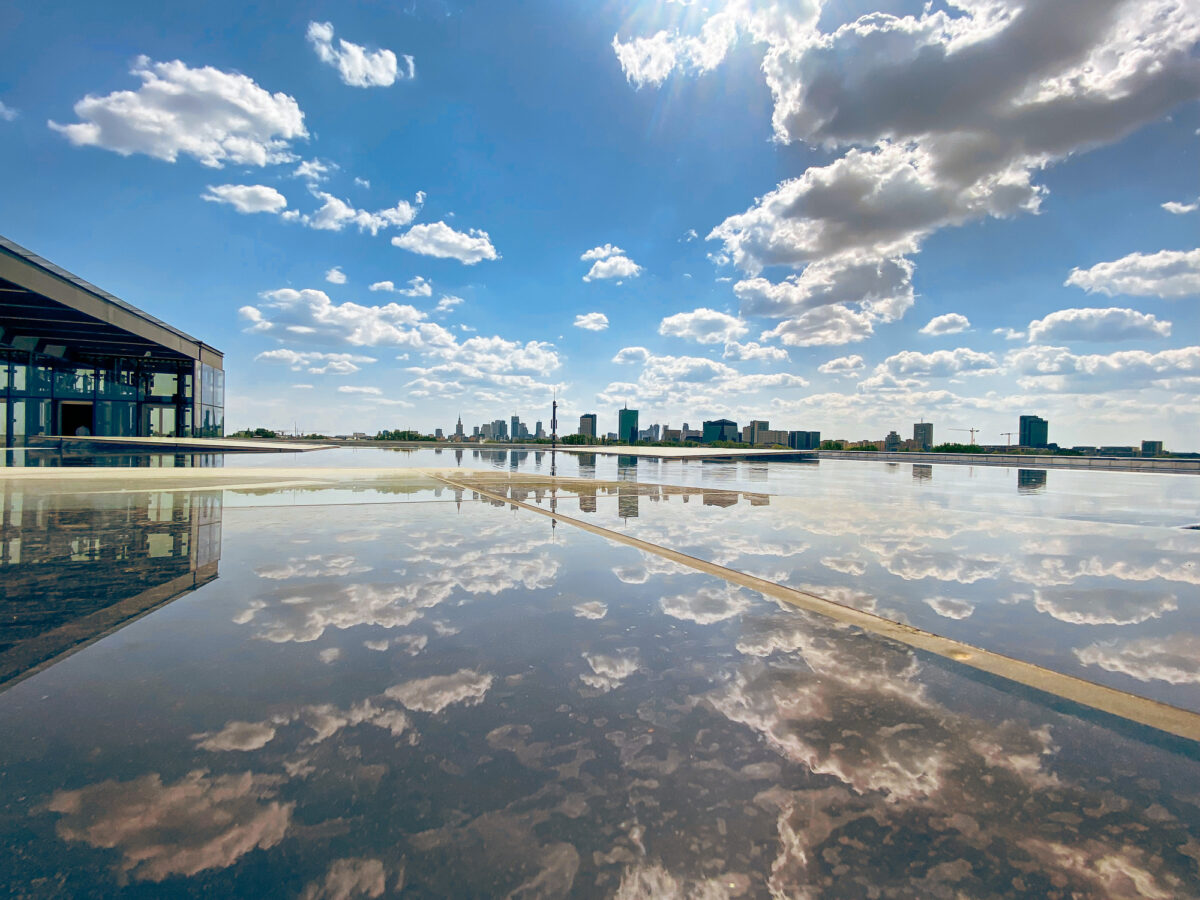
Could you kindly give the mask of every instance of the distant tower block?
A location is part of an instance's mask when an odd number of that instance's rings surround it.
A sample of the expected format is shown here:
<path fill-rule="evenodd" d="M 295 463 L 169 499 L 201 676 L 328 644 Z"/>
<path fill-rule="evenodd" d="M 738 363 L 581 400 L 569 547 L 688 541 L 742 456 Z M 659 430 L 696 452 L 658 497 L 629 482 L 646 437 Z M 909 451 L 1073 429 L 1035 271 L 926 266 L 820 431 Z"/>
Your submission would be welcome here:
<path fill-rule="evenodd" d="M 913 439 L 917 450 L 924 451 L 929 451 L 933 446 L 933 427 L 932 423 L 923 423 L 914 423 L 913 430 Z"/>

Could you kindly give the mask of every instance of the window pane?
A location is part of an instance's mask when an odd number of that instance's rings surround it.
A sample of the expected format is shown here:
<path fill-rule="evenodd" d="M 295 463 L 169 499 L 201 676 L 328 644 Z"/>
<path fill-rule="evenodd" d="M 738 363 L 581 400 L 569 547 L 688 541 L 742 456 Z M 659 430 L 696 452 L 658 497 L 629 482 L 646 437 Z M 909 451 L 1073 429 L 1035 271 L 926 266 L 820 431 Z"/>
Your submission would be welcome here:
<path fill-rule="evenodd" d="M 154 373 L 150 376 L 148 389 L 151 396 L 158 397 L 172 397 L 178 392 L 178 375 L 174 373 Z"/>
<path fill-rule="evenodd" d="M 137 412 L 136 404 L 131 402 L 99 402 L 96 408 L 96 424 L 97 434 L 113 436 L 137 436 L 136 420 Z"/>
<path fill-rule="evenodd" d="M 94 368 L 90 367 L 84 367 L 56 370 L 54 374 L 55 390 L 55 395 L 61 397 L 93 397 L 96 384 Z"/>

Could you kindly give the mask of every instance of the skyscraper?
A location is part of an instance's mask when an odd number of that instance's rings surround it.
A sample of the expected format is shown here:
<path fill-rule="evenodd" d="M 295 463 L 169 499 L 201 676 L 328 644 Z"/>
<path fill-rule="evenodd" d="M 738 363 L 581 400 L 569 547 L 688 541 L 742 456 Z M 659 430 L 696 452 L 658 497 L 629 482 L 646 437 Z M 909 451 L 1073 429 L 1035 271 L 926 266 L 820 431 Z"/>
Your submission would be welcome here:
<path fill-rule="evenodd" d="M 579 434 L 584 437 L 593 438 L 597 437 L 597 415 L 593 413 L 580 415 Z"/>
<path fill-rule="evenodd" d="M 1023 447 L 1036 448 L 1045 448 L 1048 443 L 1048 421 L 1036 415 L 1022 415 L 1019 419 L 1019 445 Z"/>
<path fill-rule="evenodd" d="M 455 432 L 455 436 L 457 440 L 461 441 L 464 437 L 464 430 L 461 418 L 461 414 L 458 418 L 456 427 Z"/>
<path fill-rule="evenodd" d="M 702 426 L 702 442 L 707 444 L 717 441 L 738 441 L 738 430 L 736 422 L 727 419 L 705 420 Z M 686 422 L 682 428 L 687 429 Z"/>
<path fill-rule="evenodd" d="M 888 433 L 884 439 L 884 450 L 890 452 L 899 451 L 902 442 L 897 432 L 893 430 Z"/>
<path fill-rule="evenodd" d="M 622 443 L 632 444 L 636 442 L 638 437 L 638 411 L 627 407 L 618 411 L 618 440 Z"/>
<path fill-rule="evenodd" d="M 921 451 L 929 451 L 933 445 L 933 427 L 932 423 L 922 423 L 914 423 L 913 430 L 913 439 L 917 449 Z"/>
<path fill-rule="evenodd" d="M 520 416 L 514 415 L 511 418 L 511 436 L 513 440 L 518 440 L 521 436 L 521 425 L 519 417 Z"/>

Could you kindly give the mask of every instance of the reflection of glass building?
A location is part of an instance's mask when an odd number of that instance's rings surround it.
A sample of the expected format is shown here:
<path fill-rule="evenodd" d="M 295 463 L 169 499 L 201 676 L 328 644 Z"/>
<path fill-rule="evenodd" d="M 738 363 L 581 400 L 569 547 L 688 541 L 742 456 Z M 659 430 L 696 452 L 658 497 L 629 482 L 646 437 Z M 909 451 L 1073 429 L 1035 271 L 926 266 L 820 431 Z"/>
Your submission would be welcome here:
<path fill-rule="evenodd" d="M 1045 490 L 1047 483 L 1047 470 L 1019 469 L 1017 474 L 1018 478 L 1018 493 L 1039 493 Z"/>
<path fill-rule="evenodd" d="M 4 238 L 0 238 L 0 444 L 20 447 L 30 438 L 46 435 L 161 436 L 223 436 L 224 378 L 222 353 L 76 277 Z"/>
<path fill-rule="evenodd" d="M 221 546 L 221 492 L 106 493 L 86 495 L 27 492 L 11 484 L 0 486 L 0 594 L 5 615 L 0 624 L 0 688 L 121 627 L 150 610 L 216 578 Z"/>

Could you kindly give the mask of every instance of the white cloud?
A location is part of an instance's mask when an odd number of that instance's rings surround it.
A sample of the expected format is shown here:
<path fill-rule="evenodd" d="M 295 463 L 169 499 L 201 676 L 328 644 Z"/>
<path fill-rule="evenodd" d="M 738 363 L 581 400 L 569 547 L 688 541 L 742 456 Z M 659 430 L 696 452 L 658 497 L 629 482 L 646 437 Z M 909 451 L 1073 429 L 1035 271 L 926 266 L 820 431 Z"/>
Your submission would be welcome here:
<path fill-rule="evenodd" d="M 943 597 L 926 598 L 924 602 L 932 608 L 939 616 L 957 620 L 965 619 L 971 615 L 975 608 L 971 603 L 958 599 Z"/>
<path fill-rule="evenodd" d="M 582 656 L 588 663 L 593 672 L 580 674 L 580 680 L 586 685 L 602 692 L 608 692 L 621 686 L 624 680 L 637 672 L 640 666 L 636 651 L 624 651 L 618 655 L 593 654 L 583 653 Z"/>
<path fill-rule="evenodd" d="M 314 184 L 326 180 L 330 171 L 338 167 L 333 164 L 328 164 L 318 159 L 314 159 L 301 162 L 293 172 L 293 177 L 302 178 Z"/>
<path fill-rule="evenodd" d="M 444 294 L 435 306 L 435 312 L 448 312 L 464 302 L 462 298 L 452 295 Z"/>
<path fill-rule="evenodd" d="M 487 232 L 475 228 L 465 232 L 458 232 L 442 221 L 414 226 L 407 232 L 390 240 L 394 246 L 419 254 L 440 258 L 453 258 L 466 265 L 473 265 L 483 260 L 495 260 L 500 258 L 491 241 Z"/>
<path fill-rule="evenodd" d="M 379 898 L 386 893 L 387 872 L 381 860 L 371 858 L 346 858 L 335 860 L 329 867 L 323 881 L 315 880 L 308 883 L 300 895 L 300 900 L 351 900 L 356 897 Z"/>
<path fill-rule="evenodd" d="M 829 375 L 842 376 L 850 376 L 857 375 L 862 369 L 864 365 L 864 360 L 862 356 L 856 354 L 832 359 L 818 367 L 818 372 Z"/>
<path fill-rule="evenodd" d="M 586 282 L 602 279 L 637 277 L 644 269 L 631 260 L 622 249 L 614 245 L 607 243 L 584 252 L 579 259 L 583 261 L 593 261 L 591 268 L 582 278 Z"/>
<path fill-rule="evenodd" d="M 345 284 L 347 280 L 346 276 L 342 271 L 339 266 L 334 266 L 325 273 L 325 280 L 330 283 L 340 285 Z"/>
<path fill-rule="evenodd" d="M 418 192 L 413 202 L 399 201 L 395 207 L 379 210 L 374 213 L 357 209 L 347 202 L 325 192 L 313 190 L 313 196 L 322 201 L 322 205 L 314 214 L 285 214 L 284 219 L 297 219 L 308 227 L 318 230 L 341 231 L 348 225 L 356 225 L 360 232 L 369 231 L 374 237 L 380 230 L 390 227 L 401 227 L 411 223 L 416 216 L 425 199 L 424 192 Z"/>
<path fill-rule="evenodd" d="M 609 321 L 605 313 L 595 312 L 577 315 L 573 324 L 575 327 L 591 331 L 601 331 L 607 329 L 609 325 Z"/>
<path fill-rule="evenodd" d="M 1016 330 L 1006 327 L 993 328 L 992 334 L 1003 336 L 1005 340 L 1010 341 L 1019 340 L 1023 340 L 1027 337 L 1026 332 Z"/>
<path fill-rule="evenodd" d="M 358 386 L 342 385 L 337 388 L 338 393 L 351 394 L 357 394 L 379 396 L 383 393 L 380 388 L 372 386 Z"/>
<path fill-rule="evenodd" d="M 372 357 L 346 353 L 300 352 L 284 348 L 280 348 L 262 352 L 255 357 L 255 361 L 273 361 L 282 362 L 290 366 L 294 372 L 306 368 L 310 374 L 327 374 L 348 375 L 360 370 L 360 364 L 369 364 L 378 361 Z M 311 388 L 311 385 L 293 385 L 297 388 Z M 318 366 L 317 362 L 324 362 L 324 366 Z"/>
<path fill-rule="evenodd" d="M 307 37 L 321 61 L 336 68 L 344 84 L 357 87 L 390 86 L 397 81 L 415 78 L 414 58 L 405 54 L 403 68 L 399 68 L 396 54 L 386 48 L 368 52 L 363 46 L 339 39 L 337 48 L 333 47 L 334 30 L 331 23 L 321 23 L 313 21 L 309 23 Z"/>
<path fill-rule="evenodd" d="M 627 347 L 621 349 L 613 357 L 612 362 L 617 364 L 644 363 L 649 359 L 650 355 L 649 351 L 643 347 Z"/>
<path fill-rule="evenodd" d="M 1159 320 L 1153 315 L 1126 308 L 1075 308 L 1056 311 L 1041 319 L 1030 322 L 1028 329 L 1028 340 L 1032 343 L 1083 341 L 1109 342 L 1114 341 L 1165 338 L 1170 336 L 1172 327 L 1170 322 Z"/>
<path fill-rule="evenodd" d="M 1161 638 L 1149 638 L 1093 644 L 1073 651 L 1083 665 L 1096 665 L 1108 671 L 1122 673 L 1144 682 L 1155 680 L 1177 685 L 1200 683 L 1200 640 L 1193 634 L 1176 634 Z"/>
<path fill-rule="evenodd" d="M 625 347 L 612 358 L 614 363 L 643 365 L 636 382 L 612 382 L 597 396 L 601 403 L 618 404 L 626 400 L 639 402 L 649 406 L 677 405 L 684 401 L 688 407 L 701 406 L 711 408 L 739 396 L 769 388 L 776 389 L 804 387 L 809 383 L 801 377 L 787 373 L 745 374 L 725 363 L 702 357 L 653 355 L 645 347 Z"/>
<path fill-rule="evenodd" d="M 885 372 L 897 376 L 934 377 L 946 377 L 966 373 L 995 372 L 998 365 L 992 354 L 975 351 L 969 348 L 956 348 L 952 350 L 940 350 L 929 353 L 922 353 L 914 351 L 902 351 L 889 357 L 876 368 L 876 372 Z"/>
<path fill-rule="evenodd" d="M 351 302 L 334 304 L 325 292 L 313 289 L 298 290 L 286 288 L 262 293 L 262 303 L 256 306 L 244 306 L 238 312 L 249 324 L 248 331 L 290 340 L 331 341 L 359 346 L 400 345 L 416 348 L 454 341 L 440 326 L 425 322 L 426 314 L 410 305 L 391 303 L 381 306 L 365 306 Z"/>
<path fill-rule="evenodd" d="M 1111 390 L 1137 389 L 1179 378 L 1192 378 L 1200 376 L 1200 345 L 1166 350 L 1155 353 L 1139 350 L 1120 351 L 1105 355 L 1099 354 L 1077 355 L 1062 347 L 1036 345 L 1009 352 L 1004 361 L 1007 372 L 1018 377 L 1018 384 L 1025 390 L 1087 393 Z"/>
<path fill-rule="evenodd" d="M 956 334 L 966 330 L 970 327 L 970 322 L 966 316 L 956 313 L 949 313 L 934 317 L 926 325 L 920 329 L 920 333 L 933 336 Z"/>
<path fill-rule="evenodd" d="M 155 63 L 143 55 L 137 59 L 131 72 L 144 82 L 137 91 L 117 91 L 102 97 L 88 95 L 74 105 L 75 114 L 83 121 L 65 125 L 49 122 L 50 127 L 66 136 L 75 146 L 97 146 L 125 155 L 140 153 L 173 163 L 181 153 L 192 156 L 205 166 L 220 168 L 226 164 L 262 166 L 295 160 L 289 142 L 307 137 L 303 114 L 294 98 L 282 93 L 271 94 L 245 75 L 223 72 L 212 67 L 190 68 L 181 61 Z"/>
<path fill-rule="evenodd" d="M 208 186 L 207 191 L 201 198 L 207 201 L 231 205 L 240 213 L 245 214 L 265 212 L 270 213 L 278 213 L 287 206 L 287 199 L 273 187 L 261 185 L 242 185 L 226 184 L 215 186 Z"/>
<path fill-rule="evenodd" d="M 399 294 L 411 297 L 428 297 L 432 295 L 432 284 L 422 276 L 416 276 L 409 280 L 407 288 L 397 288 L 393 282 L 389 280 L 374 283 L 369 286 L 369 291 L 380 291 Z"/>
<path fill-rule="evenodd" d="M 839 305 L 818 307 L 793 318 L 786 319 L 773 329 L 763 332 L 760 338 L 764 340 L 778 338 L 784 344 L 790 346 L 834 346 L 861 341 L 872 335 L 874 331 L 872 320 L 870 316 Z"/>
<path fill-rule="evenodd" d="M 480 704 L 493 683 L 493 675 L 482 674 L 470 669 L 462 669 L 451 675 L 431 677 L 410 681 L 388 688 L 385 692 L 385 696 L 398 701 L 410 710 L 437 714 L 450 705 L 460 703 L 471 706 Z"/>
<path fill-rule="evenodd" d="M 726 585 L 722 587 L 704 587 L 692 592 L 661 598 L 660 605 L 664 613 L 673 617 L 694 622 L 701 625 L 708 625 L 734 617 L 748 610 L 752 605 L 751 595 L 735 585 Z"/>
<path fill-rule="evenodd" d="M 19 111 L 12 107 L 8 106 L 2 101 L 0 101 L 0 119 L 10 122 L 15 120 L 19 116 Z"/>
<path fill-rule="evenodd" d="M 1150 296 L 1173 299 L 1200 294 L 1200 249 L 1188 251 L 1173 251 L 1165 250 L 1150 254 L 1133 253 L 1114 261 L 1100 263 L 1088 269 L 1074 268 L 1064 284 L 1079 287 L 1090 293 L 1097 292 L 1112 296 L 1120 294 L 1135 296 Z"/>
<path fill-rule="evenodd" d="M 680 313 L 664 318 L 661 322 L 658 330 L 659 334 L 694 340 L 703 344 L 731 342 L 745 335 L 749 330 L 745 322 L 736 317 L 710 309 L 701 307 L 689 312 Z"/>
<path fill-rule="evenodd" d="M 577 618 L 578 617 L 594 620 L 603 619 L 607 613 L 608 609 L 607 604 L 601 601 L 588 601 L 572 607 Z"/>
<path fill-rule="evenodd" d="M 801 142 L 843 155 L 783 182 L 742 213 L 728 217 L 707 235 L 722 246 L 712 257 L 718 264 L 733 263 L 751 276 L 772 265 L 802 270 L 778 286 L 755 276 L 741 283 L 742 314 L 807 317 L 807 322 L 787 322 L 776 334 L 792 344 L 842 343 L 867 336 L 874 321 L 898 319 L 911 304 L 911 258 L 934 231 L 986 218 L 1006 218 L 1037 211 L 1046 192 L 1033 178 L 1046 167 L 1081 150 L 1116 141 L 1198 95 L 1194 48 L 1200 36 L 1200 16 L 1178 0 L 1130 0 L 1087 4 L 990 0 L 926 5 L 922 13 L 900 17 L 879 11 L 823 33 L 821 3 L 763 4 L 732 2 L 712 15 L 696 8 L 690 34 L 664 30 L 612 43 L 628 81 L 638 86 L 662 83 L 672 71 L 704 73 L 720 63 L 741 34 L 763 48 L 762 72 L 774 99 L 773 127 L 779 142 Z M 850 317 L 835 312 L 813 319 L 811 309 L 824 303 L 848 304 Z M 1070 41 L 1047 42 L 1046 34 L 1070 34 Z"/>
<path fill-rule="evenodd" d="M 1162 208 L 1168 212 L 1177 215 L 1182 215 L 1194 212 L 1200 208 L 1200 198 L 1189 203 L 1183 203 L 1175 201 L 1169 201 L 1161 204 Z"/>
<path fill-rule="evenodd" d="M 354 185 L 369 189 L 371 186 L 370 180 L 360 177 L 355 176 L 354 181 Z"/>
<path fill-rule="evenodd" d="M 270 722 L 249 722 L 233 721 L 226 724 L 220 732 L 193 735 L 193 739 L 198 740 L 198 748 L 212 751 L 250 751 L 259 749 L 275 738 L 276 730 Z"/>
<path fill-rule="evenodd" d="M 723 358 L 745 361 L 756 360 L 761 360 L 765 362 L 785 362 L 789 360 L 788 352 L 782 348 L 767 346 L 754 342 L 740 343 L 732 340 L 724 346 Z"/>

